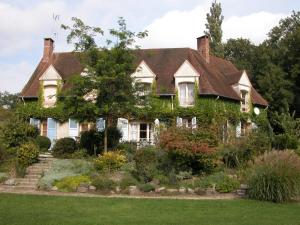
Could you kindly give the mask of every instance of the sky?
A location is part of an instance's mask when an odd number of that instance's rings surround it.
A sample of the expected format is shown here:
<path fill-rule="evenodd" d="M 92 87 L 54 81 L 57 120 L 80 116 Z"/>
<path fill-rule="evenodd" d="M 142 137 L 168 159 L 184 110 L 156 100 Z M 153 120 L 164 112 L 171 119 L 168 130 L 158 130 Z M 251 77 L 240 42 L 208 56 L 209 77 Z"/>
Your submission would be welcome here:
<path fill-rule="evenodd" d="M 196 0 L 154 0 L 148 1 L 140 0 L 35 0 L 0 0 L 0 91 L 8 91 L 12 93 L 20 92 L 30 77 L 42 56 L 43 48 L 43 38 L 52 37 L 55 41 L 55 52 L 71 51 L 73 46 L 66 43 L 66 32 L 59 28 L 61 24 L 71 25 L 70 17 L 77 17 L 83 20 L 88 25 L 100 27 L 105 31 L 116 26 L 118 17 L 125 17 L 128 29 L 135 32 L 148 30 L 149 36 L 138 43 L 143 48 L 191 47 L 196 49 L 196 38 L 202 35 L 205 29 L 206 15 L 209 10 L 212 1 Z M 281 19 L 290 15 L 293 10 L 298 11 L 300 7 L 300 0 L 220 0 L 222 7 L 224 18 L 222 26 L 224 43 L 227 39 L 241 37 L 250 39 L 253 43 L 258 44 L 264 40 L 272 27 L 276 26 Z"/>

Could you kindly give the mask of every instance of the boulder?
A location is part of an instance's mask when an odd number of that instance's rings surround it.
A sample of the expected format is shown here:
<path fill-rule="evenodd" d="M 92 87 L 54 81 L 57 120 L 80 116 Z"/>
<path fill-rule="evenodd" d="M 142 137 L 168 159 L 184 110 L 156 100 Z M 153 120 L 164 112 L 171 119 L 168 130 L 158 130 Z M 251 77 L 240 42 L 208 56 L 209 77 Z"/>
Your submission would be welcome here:
<path fill-rule="evenodd" d="M 120 186 L 116 186 L 115 191 L 117 192 L 115 193 L 120 193 L 121 191 L 121 190 Z"/>
<path fill-rule="evenodd" d="M 59 189 L 55 186 L 54 185 L 51 189 L 51 191 L 57 191 Z"/>
<path fill-rule="evenodd" d="M 187 193 L 192 194 L 196 193 L 195 192 L 193 189 L 189 188 L 187 188 Z"/>
<path fill-rule="evenodd" d="M 158 193 L 164 192 L 166 189 L 165 187 L 159 187 L 155 189 L 155 192 Z"/>
<path fill-rule="evenodd" d="M 179 191 L 176 189 L 167 189 L 165 190 L 169 193 L 177 193 Z"/>
<path fill-rule="evenodd" d="M 4 182 L 5 185 L 14 186 L 16 184 L 16 180 L 13 178 L 9 178 L 11 179 L 8 179 L 5 181 Z"/>
<path fill-rule="evenodd" d="M 77 188 L 77 192 L 84 193 L 88 192 L 89 188 L 85 186 L 80 186 Z"/>
<path fill-rule="evenodd" d="M 96 191 L 96 187 L 92 185 L 91 185 L 88 187 L 89 191 Z"/>
<path fill-rule="evenodd" d="M 130 195 L 134 195 L 139 193 L 139 191 L 137 187 L 138 186 L 129 186 L 129 193 Z"/>
<path fill-rule="evenodd" d="M 183 194 L 186 193 L 186 188 L 182 187 L 179 188 L 179 193 Z"/>

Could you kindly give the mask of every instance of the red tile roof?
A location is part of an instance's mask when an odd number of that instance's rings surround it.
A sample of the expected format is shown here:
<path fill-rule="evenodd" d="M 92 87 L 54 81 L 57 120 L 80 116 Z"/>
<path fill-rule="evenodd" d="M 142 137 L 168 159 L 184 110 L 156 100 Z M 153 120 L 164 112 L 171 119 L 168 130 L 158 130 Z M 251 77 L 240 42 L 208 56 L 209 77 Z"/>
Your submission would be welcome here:
<path fill-rule="evenodd" d="M 135 63 L 138 67 L 141 61 L 145 61 L 150 68 L 156 75 L 156 79 L 158 91 L 159 94 L 175 94 L 175 85 L 174 74 L 186 59 L 187 59 L 200 75 L 199 80 L 199 95 L 213 95 L 240 101 L 239 95 L 235 92 L 231 86 L 232 84 L 237 83 L 241 76 L 242 72 L 237 69 L 231 62 L 214 56 L 210 56 L 210 62 L 206 63 L 204 59 L 198 51 L 190 48 L 166 48 L 164 49 L 142 49 L 134 51 L 135 57 Z M 77 55 L 78 53 L 68 52 L 66 53 L 53 53 L 49 62 L 47 63 L 41 61 L 38 65 L 32 76 L 21 92 L 21 97 L 38 97 L 39 83 L 39 79 L 51 63 L 61 76 L 63 80 L 68 80 L 72 75 L 81 73 L 83 68 Z M 252 87 L 252 102 L 259 105 L 266 106 L 268 105 L 267 101 Z"/>

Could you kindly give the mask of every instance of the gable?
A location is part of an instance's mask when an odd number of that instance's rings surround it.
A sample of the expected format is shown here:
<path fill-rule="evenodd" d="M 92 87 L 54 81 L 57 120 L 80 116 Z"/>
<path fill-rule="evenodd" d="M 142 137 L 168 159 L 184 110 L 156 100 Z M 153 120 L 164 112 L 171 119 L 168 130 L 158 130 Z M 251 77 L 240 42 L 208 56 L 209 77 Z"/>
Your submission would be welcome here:
<path fill-rule="evenodd" d="M 197 77 L 201 76 L 199 74 L 191 64 L 188 60 L 185 60 L 176 72 L 175 71 L 174 77 Z"/>
<path fill-rule="evenodd" d="M 240 79 L 238 83 L 240 85 L 244 86 L 251 87 L 251 83 L 247 74 L 245 70 L 244 70 Z"/>
<path fill-rule="evenodd" d="M 62 80 L 61 76 L 60 75 L 57 71 L 53 66 L 54 65 L 50 65 L 39 79 L 40 80 L 44 81 L 55 80 Z"/>
<path fill-rule="evenodd" d="M 136 81 L 146 83 L 152 83 L 156 76 L 152 70 L 150 68 L 145 62 L 146 61 L 142 61 L 139 65 L 136 70 L 136 71 L 130 76 L 136 79 Z"/>

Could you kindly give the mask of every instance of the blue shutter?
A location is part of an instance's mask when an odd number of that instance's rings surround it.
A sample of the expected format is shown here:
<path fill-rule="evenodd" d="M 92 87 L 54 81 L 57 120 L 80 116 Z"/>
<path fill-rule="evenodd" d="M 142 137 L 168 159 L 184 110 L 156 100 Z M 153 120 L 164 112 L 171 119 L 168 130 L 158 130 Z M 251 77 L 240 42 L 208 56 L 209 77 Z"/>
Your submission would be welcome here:
<path fill-rule="evenodd" d="M 192 121 L 192 129 L 196 129 L 197 127 L 197 121 L 196 117 L 193 117 L 191 123 Z"/>
<path fill-rule="evenodd" d="M 118 118 L 117 126 L 120 131 L 121 131 L 122 135 L 121 141 L 129 141 L 129 135 L 128 131 L 129 127 L 129 121 L 127 119 L 123 118 Z"/>
<path fill-rule="evenodd" d="M 241 123 L 240 121 L 236 128 L 236 137 L 241 137 Z"/>
<path fill-rule="evenodd" d="M 182 127 L 183 123 L 183 122 L 182 118 L 178 117 L 177 116 L 176 121 L 177 127 Z"/>
<path fill-rule="evenodd" d="M 100 131 L 101 132 L 105 130 L 105 120 L 102 118 L 98 118 L 96 122 L 96 127 L 97 131 Z"/>

